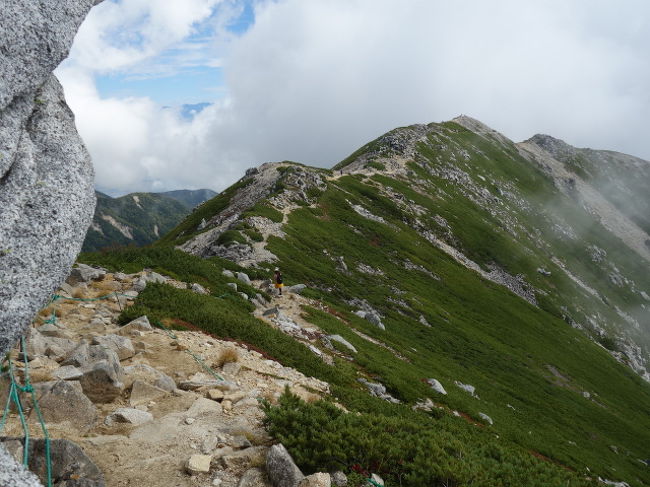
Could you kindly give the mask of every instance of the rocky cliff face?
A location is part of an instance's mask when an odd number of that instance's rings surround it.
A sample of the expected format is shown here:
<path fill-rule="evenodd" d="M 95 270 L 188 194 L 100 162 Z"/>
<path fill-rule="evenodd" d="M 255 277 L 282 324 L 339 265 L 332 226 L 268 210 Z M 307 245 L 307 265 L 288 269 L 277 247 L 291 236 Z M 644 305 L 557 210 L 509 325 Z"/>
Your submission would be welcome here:
<path fill-rule="evenodd" d="M 0 41 L 0 150 L 0 280 L 0 353 L 4 354 L 23 332 L 35 313 L 47 300 L 50 294 L 66 276 L 79 250 L 94 210 L 93 172 L 89 156 L 76 131 L 73 115 L 65 103 L 62 87 L 51 73 L 67 55 L 77 29 L 96 0 L 66 0 L 54 2 L 11 1 L 1 0 L 0 5 L 0 23 L 3 35 Z M 35 485 L 35 481 L 4 461 L 0 465 L 0 477 L 3 485 Z"/>

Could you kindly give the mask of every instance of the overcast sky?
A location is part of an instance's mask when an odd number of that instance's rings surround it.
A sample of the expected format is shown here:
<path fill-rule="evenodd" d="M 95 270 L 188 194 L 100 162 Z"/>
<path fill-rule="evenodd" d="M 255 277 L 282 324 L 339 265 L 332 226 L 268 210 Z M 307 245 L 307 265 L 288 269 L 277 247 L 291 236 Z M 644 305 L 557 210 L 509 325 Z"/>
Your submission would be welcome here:
<path fill-rule="evenodd" d="M 574 145 L 622 151 L 650 160 L 650 55 L 650 2 L 643 0 L 276 0 L 108 0 L 92 9 L 76 39 L 69 58 L 57 70 L 80 131 L 95 161 L 97 189 L 116 195 L 137 191 L 208 188 L 220 191 L 241 177 L 246 167 L 287 159 L 320 166 L 331 166 L 368 141 L 397 126 L 447 120 L 463 113 L 475 117 L 518 142 L 537 133 L 548 133 Z M 203 110 L 182 105 L 211 103 Z"/>

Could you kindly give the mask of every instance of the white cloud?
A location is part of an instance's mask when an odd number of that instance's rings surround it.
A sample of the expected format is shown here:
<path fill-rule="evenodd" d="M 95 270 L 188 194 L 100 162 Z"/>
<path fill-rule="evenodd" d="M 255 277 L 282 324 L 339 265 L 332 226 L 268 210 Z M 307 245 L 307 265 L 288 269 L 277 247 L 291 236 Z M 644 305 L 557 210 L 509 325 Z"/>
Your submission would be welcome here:
<path fill-rule="evenodd" d="M 439 0 L 292 0 L 256 2 L 256 23 L 241 37 L 229 35 L 222 28 L 242 7 L 237 1 L 219 5 L 219 15 L 210 17 L 218 0 L 130 0 L 122 4 L 106 3 L 95 8 L 79 33 L 71 59 L 59 72 L 81 133 L 95 159 L 99 186 L 120 191 L 204 187 L 219 189 L 238 178 L 245 168 L 270 160 L 291 159 L 329 167 L 367 141 L 396 126 L 449 119 L 461 113 L 476 117 L 517 141 L 543 131 L 577 145 L 619 150 L 649 158 L 650 144 L 645 126 L 649 105 L 650 66 L 647 62 L 650 6 L 642 0 L 624 0 L 615 4 L 601 0 L 522 2 L 518 0 L 461 0 L 450 2 Z M 178 47 L 182 55 L 165 58 L 171 70 L 184 63 L 223 64 L 227 95 L 189 123 L 146 99 L 101 99 L 94 88 L 92 74 L 115 71 L 154 72 L 161 52 Z M 187 39 L 197 23 L 212 22 L 214 35 L 196 48 L 201 54 L 193 57 Z"/>

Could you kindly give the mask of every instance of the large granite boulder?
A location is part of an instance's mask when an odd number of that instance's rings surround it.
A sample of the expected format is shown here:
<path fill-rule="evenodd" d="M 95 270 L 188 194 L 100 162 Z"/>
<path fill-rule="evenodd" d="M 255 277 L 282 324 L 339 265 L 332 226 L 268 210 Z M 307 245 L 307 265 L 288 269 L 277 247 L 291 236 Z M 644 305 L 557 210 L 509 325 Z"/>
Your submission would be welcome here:
<path fill-rule="evenodd" d="M 63 439 L 52 439 L 50 443 L 52 474 L 52 486 L 57 487 L 105 487 L 105 480 L 102 472 L 77 444 Z M 46 478 L 45 440 L 31 438 L 29 444 L 29 469 L 36 474 L 45 484 Z M 1 438 L 0 442 L 9 452 L 14 459 L 18 460 L 22 459 L 24 440 L 19 438 Z M 26 483 L 19 479 L 18 483 L 0 484 L 5 487 L 40 485 L 36 482 Z"/>
<path fill-rule="evenodd" d="M 93 171 L 89 155 L 76 131 L 73 114 L 66 104 L 61 86 L 51 73 L 67 55 L 77 29 L 96 0 L 63 0 L 55 2 L 34 2 L 30 0 L 0 0 L 0 22 L 3 34 L 0 38 L 0 171 L 0 299 L 0 354 L 4 354 L 22 333 L 35 314 L 47 301 L 50 295 L 67 276 L 80 248 L 94 212 L 95 200 L 93 184 Z"/>
<path fill-rule="evenodd" d="M 54 2 L 35 2 L 31 0 L 0 0 L 0 54 L 0 303 L 0 355 L 4 355 L 23 333 L 37 311 L 47 302 L 50 295 L 66 277 L 80 249 L 94 211 L 93 171 L 89 155 L 76 131 L 73 114 L 66 105 L 62 89 L 52 72 L 66 57 L 78 28 L 92 6 L 101 0 L 58 0 Z M 33 486 L 35 481 L 12 461 L 0 461 L 0 479 L 4 486 Z"/>

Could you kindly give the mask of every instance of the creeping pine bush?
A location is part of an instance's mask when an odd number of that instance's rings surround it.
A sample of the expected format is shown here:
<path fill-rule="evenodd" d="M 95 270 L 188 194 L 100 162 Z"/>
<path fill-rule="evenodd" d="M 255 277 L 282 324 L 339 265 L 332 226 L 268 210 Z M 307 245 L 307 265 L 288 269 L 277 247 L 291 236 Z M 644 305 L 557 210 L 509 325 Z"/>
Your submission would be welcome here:
<path fill-rule="evenodd" d="M 596 485 L 556 465 L 538 460 L 524 450 L 496 444 L 490 434 L 480 431 L 473 432 L 465 426 L 453 426 L 460 421 L 448 418 L 435 422 L 423 415 L 390 416 L 379 414 L 347 413 L 326 401 L 306 403 L 286 390 L 276 406 L 264 402 L 265 423 L 271 435 L 286 446 L 299 466 L 306 472 L 342 470 L 364 474 L 379 473 L 389 486 L 430 487 L 479 486 L 483 487 L 512 486 L 579 486 Z"/>

